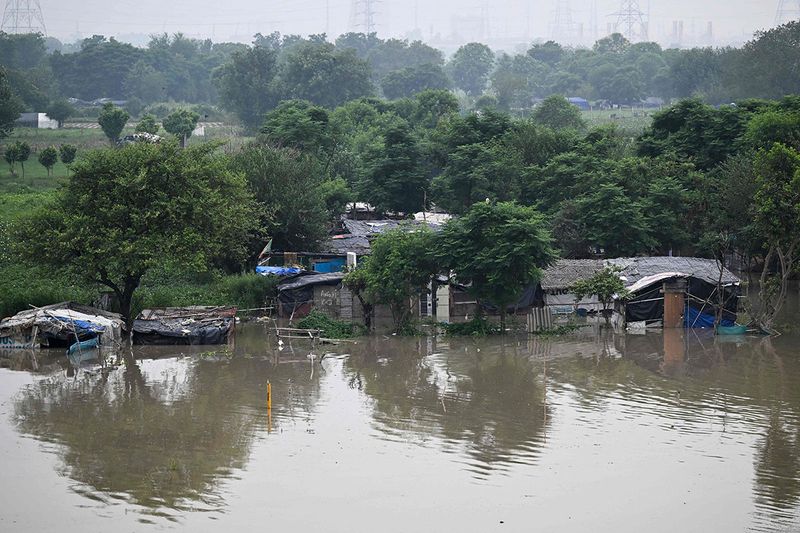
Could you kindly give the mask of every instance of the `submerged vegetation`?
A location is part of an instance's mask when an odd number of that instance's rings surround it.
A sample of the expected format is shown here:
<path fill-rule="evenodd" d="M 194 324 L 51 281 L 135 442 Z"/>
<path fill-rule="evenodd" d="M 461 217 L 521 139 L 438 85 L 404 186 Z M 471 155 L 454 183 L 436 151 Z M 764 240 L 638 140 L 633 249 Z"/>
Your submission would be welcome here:
<path fill-rule="evenodd" d="M 313 330 L 319 330 L 323 337 L 331 339 L 344 339 L 356 337 L 364 334 L 365 330 L 362 326 L 349 322 L 336 320 L 317 310 L 314 310 L 296 324 L 299 328 Z"/>

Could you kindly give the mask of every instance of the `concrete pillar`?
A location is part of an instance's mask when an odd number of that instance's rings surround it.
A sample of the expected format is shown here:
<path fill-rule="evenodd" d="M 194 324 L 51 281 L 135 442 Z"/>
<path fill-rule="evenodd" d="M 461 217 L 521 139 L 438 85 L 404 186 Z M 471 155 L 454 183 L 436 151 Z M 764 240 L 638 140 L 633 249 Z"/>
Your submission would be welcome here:
<path fill-rule="evenodd" d="M 688 282 L 684 279 L 677 279 L 676 280 L 666 281 L 663 285 L 664 305 L 663 328 L 684 328 L 685 295 Z"/>

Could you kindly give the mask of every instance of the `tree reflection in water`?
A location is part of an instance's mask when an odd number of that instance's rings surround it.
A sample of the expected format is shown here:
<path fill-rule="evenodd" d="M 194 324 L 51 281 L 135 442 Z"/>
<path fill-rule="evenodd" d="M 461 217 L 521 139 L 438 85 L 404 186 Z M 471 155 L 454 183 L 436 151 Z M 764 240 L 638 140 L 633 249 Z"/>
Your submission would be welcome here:
<path fill-rule="evenodd" d="M 390 343 L 373 341 L 360 347 L 344 364 L 351 386 L 358 386 L 372 401 L 375 426 L 382 438 L 401 440 L 412 438 L 427 445 L 434 438 L 441 441 L 444 452 L 465 453 L 471 458 L 468 468 L 476 477 L 486 477 L 496 471 L 503 471 L 515 462 L 533 462 L 543 441 L 548 417 L 544 396 L 543 365 L 527 357 L 512 338 L 506 341 L 510 344 L 494 341 L 449 340 L 442 343 L 430 338 L 394 340 Z"/>
<path fill-rule="evenodd" d="M 276 431 L 286 418 L 301 413 L 312 413 L 318 399 L 319 379 L 310 379 L 307 365 L 275 365 L 271 358 L 225 357 L 195 357 L 142 361 L 98 374 L 82 372 L 75 378 L 68 378 L 62 373 L 40 380 L 22 391 L 14 404 L 20 431 L 56 444 L 65 474 L 87 487 L 77 489 L 95 500 L 108 501 L 108 497 L 124 499 L 144 507 L 144 512 L 169 517 L 186 510 L 221 511 L 225 505 L 220 483 L 247 462 L 254 437 L 270 423 Z M 275 418 L 267 419 L 265 405 L 265 385 L 267 378 L 279 384 L 274 403 Z"/>

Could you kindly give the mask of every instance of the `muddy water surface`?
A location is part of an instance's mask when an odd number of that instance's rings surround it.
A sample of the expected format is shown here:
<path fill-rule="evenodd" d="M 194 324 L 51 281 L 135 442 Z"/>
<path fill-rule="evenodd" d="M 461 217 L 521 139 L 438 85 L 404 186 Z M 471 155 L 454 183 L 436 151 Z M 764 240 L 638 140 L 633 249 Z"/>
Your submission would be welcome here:
<path fill-rule="evenodd" d="M 174 530 L 199 531 L 617 531 L 797 531 L 800 519 L 800 334 L 768 339 L 753 337 L 715 338 L 701 331 L 610 335 L 589 328 L 568 337 L 480 339 L 378 337 L 314 350 L 301 342 L 278 352 L 265 325 L 241 327 L 234 349 L 137 348 L 137 365 L 98 372 L 89 367 L 69 376 L 63 354 L 38 355 L 34 371 L 30 355 L 16 354 L 0 372 L 0 468 L 3 492 L 0 531 L 100 532 Z M 273 409 L 266 409 L 266 382 L 272 383 Z"/>

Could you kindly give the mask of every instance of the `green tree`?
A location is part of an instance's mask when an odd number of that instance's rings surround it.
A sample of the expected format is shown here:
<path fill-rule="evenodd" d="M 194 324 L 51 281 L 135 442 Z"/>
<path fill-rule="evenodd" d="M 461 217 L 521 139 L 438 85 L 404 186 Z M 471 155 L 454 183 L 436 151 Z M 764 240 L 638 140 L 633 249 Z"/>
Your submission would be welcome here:
<path fill-rule="evenodd" d="M 71 116 L 75 115 L 75 109 L 68 101 L 61 99 L 62 100 L 57 100 L 51 103 L 46 110 L 46 113 L 50 119 L 57 120 L 59 128 L 63 127 L 63 123 Z"/>
<path fill-rule="evenodd" d="M 251 233 L 256 230 L 258 221 L 253 202 L 242 175 L 231 171 L 226 157 L 218 154 L 216 144 L 181 150 L 173 143 L 156 145 L 138 142 L 120 149 L 107 149 L 88 152 L 72 167 L 73 173 L 65 187 L 58 192 L 53 202 L 39 210 L 20 226 L 22 232 L 19 241 L 26 243 L 20 251 L 32 260 L 70 269 L 87 281 L 108 287 L 115 293 L 122 313 L 131 325 L 131 301 L 144 276 L 154 268 L 171 266 L 203 272 L 217 262 L 245 261 Z"/>
<path fill-rule="evenodd" d="M 611 183 L 602 183 L 591 192 L 579 198 L 576 204 L 577 214 L 588 242 L 608 257 L 633 256 L 650 251 L 657 244 L 651 236 L 651 229 L 645 214 L 644 206 L 640 201 L 632 200 L 621 186 Z"/>
<path fill-rule="evenodd" d="M 0 140 L 8 136 L 14 128 L 14 124 L 23 109 L 22 104 L 14 94 L 9 84 L 7 74 L 4 68 L 0 68 Z"/>
<path fill-rule="evenodd" d="M 258 143 L 252 143 L 242 148 L 233 158 L 233 167 L 245 176 L 249 187 L 256 199 L 263 207 L 261 223 L 267 235 L 273 239 L 273 249 L 287 251 L 315 251 L 327 235 L 329 218 L 321 185 L 323 180 L 320 162 L 314 157 L 289 148 L 279 148 Z"/>
<path fill-rule="evenodd" d="M 437 271 L 435 255 L 433 251 L 435 237 L 430 230 L 424 229 L 410 232 L 398 229 L 382 233 L 372 243 L 370 256 L 361 262 L 356 272 L 348 275 L 346 279 L 349 286 L 354 287 L 364 296 L 366 302 L 388 305 L 392 314 L 395 332 L 400 333 L 407 329 L 411 320 L 411 299 L 426 290 L 431 278 Z"/>
<path fill-rule="evenodd" d="M 165 131 L 174 135 L 180 140 L 181 147 L 185 147 L 187 140 L 191 137 L 192 133 L 197 126 L 200 116 L 194 111 L 182 108 L 176 110 L 164 119 L 163 124 Z"/>
<path fill-rule="evenodd" d="M 795 269 L 800 246 L 800 152 L 781 144 L 776 144 L 768 151 L 761 151 L 756 158 L 756 178 L 757 188 L 754 200 L 755 220 L 756 229 L 763 240 L 767 249 L 760 281 L 760 293 L 761 309 L 757 317 L 761 327 L 768 331 L 772 330 L 775 318 L 785 303 L 789 280 Z M 773 262 L 776 266 L 773 274 Z"/>
<path fill-rule="evenodd" d="M 422 209 L 428 185 L 428 181 L 420 165 L 420 153 L 416 142 L 405 124 L 399 124 L 388 129 L 383 135 L 383 143 L 365 156 L 364 167 L 364 176 L 360 184 L 361 197 L 380 210 L 407 213 L 413 213 Z"/>
<path fill-rule="evenodd" d="M 156 120 L 154 116 L 150 114 L 146 114 L 141 117 L 135 128 L 135 133 L 146 133 L 154 135 L 157 134 L 160 127 Z"/>
<path fill-rule="evenodd" d="M 60 159 L 65 165 L 69 165 L 75 161 L 77 150 L 76 146 L 69 144 L 62 144 L 59 148 Z"/>
<path fill-rule="evenodd" d="M 318 155 L 329 155 L 333 150 L 335 143 L 335 137 L 328 112 L 323 108 L 302 100 L 289 100 L 283 102 L 275 109 L 267 114 L 263 125 L 260 131 L 268 142 L 281 146 L 295 148 L 302 151 Z"/>
<path fill-rule="evenodd" d="M 519 205 L 513 202 L 495 203 L 480 202 L 476 204 L 463 216 L 448 222 L 438 239 L 437 254 L 441 267 L 453 271 L 459 283 L 469 286 L 469 290 L 479 302 L 493 304 L 498 307 L 503 328 L 508 307 L 517 301 L 524 289 L 540 279 L 542 269 L 550 265 L 557 256 L 551 244 L 551 238 L 544 216 L 533 208 Z"/>
<path fill-rule="evenodd" d="M 16 161 L 20 163 L 22 170 L 22 177 L 24 178 L 25 174 L 25 170 L 24 163 L 29 159 L 31 152 L 31 147 L 27 142 L 23 141 L 18 141 L 16 144 Z"/>
<path fill-rule="evenodd" d="M 214 74 L 214 81 L 218 89 L 221 105 L 225 108 L 235 113 L 247 128 L 254 130 L 262 124 L 266 113 L 277 105 L 280 99 L 279 91 L 276 86 L 277 62 L 277 52 L 273 49 L 256 46 L 246 50 L 233 53 L 228 62 L 218 68 Z"/>
<path fill-rule="evenodd" d="M 46 168 L 48 177 L 50 176 L 52 168 L 58 161 L 58 151 L 54 146 L 50 146 L 41 150 L 38 155 L 38 161 Z"/>
<path fill-rule="evenodd" d="M 579 280 L 570 288 L 575 297 L 576 302 L 579 302 L 587 296 L 596 295 L 602 307 L 602 311 L 607 327 L 610 323 L 610 317 L 609 308 L 615 297 L 624 298 L 626 294 L 625 290 L 624 283 L 620 277 L 620 273 L 623 269 L 616 266 L 606 266 L 591 277 L 587 279 Z"/>
<path fill-rule="evenodd" d="M 286 52 L 281 71 L 280 80 L 284 95 L 289 98 L 303 99 L 324 107 L 333 108 L 351 100 L 373 94 L 369 64 L 356 56 L 354 49 L 337 50 L 331 43 L 318 43 L 309 41 L 294 46 Z"/>
<path fill-rule="evenodd" d="M 4 160 L 8 163 L 11 174 L 15 174 L 15 167 L 18 160 L 19 154 L 19 144 L 20 143 L 17 142 L 6 145 L 4 153 Z"/>
<path fill-rule="evenodd" d="M 555 129 L 584 129 L 586 125 L 581 116 L 581 113 L 578 107 L 572 104 L 562 96 L 554 95 L 547 98 L 534 109 L 532 119 L 538 124 Z"/>
<path fill-rule="evenodd" d="M 127 111 L 120 108 L 115 107 L 112 103 L 108 102 L 103 107 L 98 119 L 98 123 L 109 140 L 112 145 L 116 144 L 119 140 L 121 134 L 130 117 Z"/>
<path fill-rule="evenodd" d="M 381 87 L 385 96 L 390 99 L 396 99 L 404 97 L 409 97 L 426 90 L 434 90 L 449 89 L 451 82 L 440 65 L 425 64 L 420 66 L 410 67 L 391 72 L 384 77 L 381 82 Z"/>
<path fill-rule="evenodd" d="M 448 65 L 451 75 L 456 86 L 471 96 L 479 96 L 485 89 L 489 76 L 494 64 L 494 54 L 488 46 L 480 43 L 469 43 L 460 47 L 453 56 Z"/>

